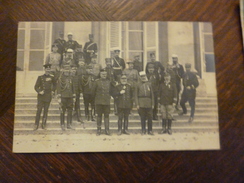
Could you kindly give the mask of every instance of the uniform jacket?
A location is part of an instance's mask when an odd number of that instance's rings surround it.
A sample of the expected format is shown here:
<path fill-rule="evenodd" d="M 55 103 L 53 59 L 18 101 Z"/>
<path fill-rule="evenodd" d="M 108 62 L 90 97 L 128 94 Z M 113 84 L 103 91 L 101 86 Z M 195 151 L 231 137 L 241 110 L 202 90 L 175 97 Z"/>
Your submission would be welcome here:
<path fill-rule="evenodd" d="M 189 96 L 187 97 L 194 98 L 196 97 L 196 89 L 199 85 L 199 84 L 196 74 L 192 72 L 185 72 L 185 74 L 183 76 L 183 85 L 184 87 L 183 94 L 184 92 Z M 190 88 L 191 89 L 187 89 L 188 85 Z"/>
<path fill-rule="evenodd" d="M 104 79 L 100 78 L 101 79 L 96 80 L 94 89 L 95 97 L 95 104 L 98 105 L 110 105 L 111 93 L 111 85 L 109 80 L 108 79 Z"/>
<path fill-rule="evenodd" d="M 82 92 L 82 88 L 81 81 L 78 75 L 74 75 L 72 79 L 74 91 L 75 94 L 78 94 Z"/>
<path fill-rule="evenodd" d="M 59 53 L 52 53 L 54 52 L 51 53 L 47 55 L 45 64 L 49 64 L 53 65 L 51 67 L 52 70 L 56 71 L 56 68 L 57 70 L 60 66 L 61 62 L 61 54 Z"/>
<path fill-rule="evenodd" d="M 75 91 L 73 83 L 73 77 L 71 76 L 66 76 L 62 74 L 59 78 L 58 80 L 57 87 L 57 93 L 62 95 L 60 96 L 63 98 L 72 98 L 75 93 L 74 91 Z"/>
<path fill-rule="evenodd" d="M 154 73 L 150 74 L 152 73 L 148 73 L 147 76 L 148 80 L 151 85 L 153 92 L 158 92 L 159 86 L 159 76 L 156 74 Z"/>
<path fill-rule="evenodd" d="M 148 62 L 146 66 L 146 73 L 148 74 L 149 73 L 148 68 L 149 68 L 149 64 L 153 64 L 154 66 L 154 71 L 155 73 L 160 75 L 163 76 L 164 70 L 165 70 L 162 64 L 160 63 L 162 62 L 156 61 L 154 62 Z"/>
<path fill-rule="evenodd" d="M 180 64 L 178 64 L 178 67 L 175 67 L 173 64 L 173 69 L 172 70 L 174 71 L 175 75 L 176 82 L 180 82 L 181 80 L 181 78 L 183 78 L 185 71 L 184 73 L 184 69 L 182 65 Z"/>
<path fill-rule="evenodd" d="M 144 82 L 138 84 L 135 90 L 135 102 L 138 107 L 139 104 L 139 107 L 144 108 L 152 108 L 153 105 L 154 107 L 154 96 L 152 88 L 150 83 L 148 82 L 146 82 L 142 83 Z"/>
<path fill-rule="evenodd" d="M 177 92 L 175 83 L 172 83 L 170 80 L 170 82 L 166 84 L 167 83 L 163 82 L 159 85 L 159 99 L 160 97 L 159 103 L 162 105 L 172 105 L 174 101 L 174 98 L 178 97 L 177 96 Z"/>
<path fill-rule="evenodd" d="M 123 71 L 123 75 L 124 73 L 127 77 L 128 82 L 129 81 L 138 82 L 139 77 L 138 72 L 137 70 L 133 69 L 126 69 Z"/>
<path fill-rule="evenodd" d="M 87 74 L 89 73 L 82 75 L 81 83 L 83 94 L 90 94 L 94 95 L 95 80 L 93 75 L 91 74 Z"/>
<path fill-rule="evenodd" d="M 44 74 L 44 75 L 39 76 L 37 79 L 36 83 L 34 87 L 35 90 L 38 94 L 38 100 L 40 100 L 46 102 L 50 102 L 52 97 L 52 91 L 55 91 L 56 86 L 55 83 L 54 77 L 49 75 Z M 44 94 L 42 95 L 38 93 L 42 91 L 44 91 Z"/>
<path fill-rule="evenodd" d="M 90 57 L 90 54 L 95 53 L 97 53 L 97 48 L 98 50 L 97 45 L 95 42 L 88 41 L 90 42 L 86 42 L 83 50 L 86 55 L 86 56 Z"/>
<path fill-rule="evenodd" d="M 77 41 L 72 40 L 68 40 L 65 45 L 66 52 L 69 48 L 75 51 L 78 45 L 79 45 Z"/>
<path fill-rule="evenodd" d="M 112 66 L 115 68 L 121 67 L 123 71 L 125 68 L 125 64 L 124 59 L 123 59 L 119 57 L 113 57 L 112 62 L 113 62 Z"/>
<path fill-rule="evenodd" d="M 62 39 L 59 38 L 55 40 L 54 43 L 55 44 L 57 44 L 58 49 L 58 53 L 60 53 L 62 55 L 65 51 L 66 41 Z"/>
<path fill-rule="evenodd" d="M 126 85 L 120 84 L 116 86 L 115 91 L 114 97 L 116 97 L 117 101 L 117 107 L 120 108 L 132 108 L 133 102 L 133 93 L 132 86 L 129 84 L 124 84 Z M 124 89 L 125 91 L 125 93 L 124 94 L 120 94 L 120 91 Z"/>
<path fill-rule="evenodd" d="M 138 71 L 139 72 L 143 70 L 142 65 L 142 63 L 137 60 L 132 61 L 134 62 L 134 69 Z"/>

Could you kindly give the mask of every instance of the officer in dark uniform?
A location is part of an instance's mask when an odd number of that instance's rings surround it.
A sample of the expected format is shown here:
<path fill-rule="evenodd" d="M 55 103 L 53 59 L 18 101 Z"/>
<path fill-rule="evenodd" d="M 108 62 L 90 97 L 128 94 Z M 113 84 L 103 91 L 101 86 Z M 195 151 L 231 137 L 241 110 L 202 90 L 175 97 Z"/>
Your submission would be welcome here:
<path fill-rule="evenodd" d="M 63 58 L 62 64 L 61 67 L 64 65 L 70 65 L 70 66 L 75 64 L 74 53 L 75 52 L 71 49 L 68 49 L 65 54 Z"/>
<path fill-rule="evenodd" d="M 155 74 L 154 70 L 154 66 L 153 64 L 149 64 L 148 67 L 148 71 L 149 71 L 147 75 L 148 80 L 151 85 L 154 95 L 154 99 L 153 116 L 153 120 L 158 120 L 158 115 L 157 117 L 158 109 L 158 99 L 159 83 L 159 75 L 157 74 Z"/>
<path fill-rule="evenodd" d="M 175 82 L 177 90 L 177 99 L 175 108 L 178 110 L 179 110 L 178 108 L 179 100 L 179 96 L 181 89 L 181 81 L 183 77 L 184 73 L 184 69 L 182 65 L 178 63 L 178 56 L 175 54 L 173 54 L 172 57 L 173 62 L 172 69 L 174 71 L 175 75 Z"/>
<path fill-rule="evenodd" d="M 150 62 L 147 63 L 146 68 L 146 73 L 148 74 L 149 72 L 148 67 L 149 69 L 149 64 L 153 64 L 154 65 L 154 69 L 155 75 L 156 73 L 159 77 L 161 81 L 161 78 L 163 78 L 164 70 L 165 70 L 162 64 L 160 63 L 162 62 L 156 61 L 155 53 L 153 52 L 154 53 L 150 53 L 150 60 L 151 58 Z"/>
<path fill-rule="evenodd" d="M 68 40 L 65 45 L 65 50 L 67 51 L 69 49 L 73 49 L 71 50 L 75 51 L 79 44 L 77 41 L 73 40 L 73 35 L 70 31 L 67 35 L 68 36 Z"/>
<path fill-rule="evenodd" d="M 86 42 L 84 48 L 83 53 L 84 51 L 85 56 L 85 60 L 86 64 L 90 64 L 91 63 L 91 59 L 92 55 L 97 54 L 97 49 L 98 51 L 97 45 L 94 41 L 94 36 L 93 34 L 89 34 L 89 42 Z"/>
<path fill-rule="evenodd" d="M 187 114 L 187 109 L 185 105 L 186 102 L 188 101 L 191 108 L 191 112 L 190 117 L 188 121 L 189 122 L 193 122 L 194 118 L 195 108 L 196 88 L 200 85 L 199 84 L 197 77 L 195 73 L 191 72 L 191 65 L 190 63 L 186 63 L 185 66 L 186 71 L 184 75 L 183 76 L 183 85 L 184 87 L 183 92 L 181 96 L 181 99 L 180 104 L 183 110 L 183 112 L 178 114 L 181 114 L 179 115 Z"/>
<path fill-rule="evenodd" d="M 66 111 L 67 109 L 67 129 L 73 129 L 72 124 L 72 118 L 73 104 L 76 97 L 75 94 L 73 86 L 73 82 L 72 77 L 73 79 L 70 69 L 70 64 L 69 66 L 68 64 L 63 66 L 63 70 L 61 71 L 60 76 L 58 80 L 57 87 L 57 95 L 58 101 L 60 105 L 60 121 L 62 130 L 65 130 L 65 124 L 64 120 Z"/>
<path fill-rule="evenodd" d="M 71 74 L 73 78 L 72 80 L 73 84 L 74 92 L 76 97 L 75 100 L 75 108 L 74 113 L 77 117 L 77 121 L 80 122 L 82 122 L 81 118 L 80 105 L 80 93 L 82 93 L 82 88 L 81 81 L 77 73 L 77 65 L 75 64 L 71 66 Z"/>
<path fill-rule="evenodd" d="M 118 117 L 118 135 L 121 135 L 122 133 L 122 122 L 124 127 L 123 128 L 123 133 L 129 135 L 128 129 L 129 117 L 130 111 L 132 107 L 133 103 L 133 90 L 131 85 L 127 83 L 127 77 L 124 73 L 121 77 L 121 82 L 120 84 L 116 86 L 115 95 L 116 96 L 117 96 Z M 124 124 L 123 122 L 124 119 Z"/>
<path fill-rule="evenodd" d="M 37 130 L 39 126 L 40 117 L 43 107 L 44 109 L 44 111 L 42 119 L 42 129 L 45 129 L 48 113 L 48 111 L 52 97 L 53 93 L 54 95 L 55 87 L 55 81 L 54 77 L 50 75 L 51 68 L 51 64 L 45 64 L 44 66 L 45 70 L 45 74 L 38 77 L 36 83 L 34 87 L 35 91 L 38 93 L 37 100 L 38 100 L 36 116 L 35 121 L 34 130 Z"/>
<path fill-rule="evenodd" d="M 146 119 L 148 122 L 148 133 L 149 135 L 153 135 L 152 128 L 152 119 L 153 115 L 152 113 L 152 109 L 154 105 L 154 99 L 153 90 L 150 83 L 149 83 L 145 72 L 143 71 L 142 70 L 139 74 L 142 82 L 138 84 L 136 89 L 135 90 L 135 102 L 141 119 L 142 135 L 146 134 Z"/>
<path fill-rule="evenodd" d="M 78 64 L 78 63 L 80 59 L 84 58 L 84 53 L 82 51 L 82 45 L 78 45 L 76 49 L 74 54 L 75 64 L 79 65 Z"/>
<path fill-rule="evenodd" d="M 114 56 L 112 60 L 112 68 L 113 66 L 115 80 L 118 82 L 120 82 L 120 78 L 122 74 L 122 72 L 125 68 L 125 63 L 124 59 L 123 59 L 119 57 L 120 51 L 121 50 L 114 50 Z"/>
<path fill-rule="evenodd" d="M 94 87 L 95 81 L 94 77 L 92 73 L 92 66 L 90 65 L 86 67 L 86 73 L 82 75 L 81 83 L 83 94 L 83 99 L 85 108 L 85 112 L 86 120 L 89 121 L 95 121 L 94 117 L 92 113 L 92 110 L 93 112 L 95 108 L 94 97 Z M 89 105 L 91 106 L 91 110 L 89 110 Z"/>
<path fill-rule="evenodd" d="M 64 39 L 64 35 L 63 31 L 59 31 L 59 38 L 54 41 L 54 44 L 56 44 L 58 48 L 58 53 L 62 54 L 61 55 L 61 59 L 63 56 L 63 55 L 65 52 L 66 41 Z"/>
<path fill-rule="evenodd" d="M 142 62 L 140 60 L 140 55 L 135 55 L 134 58 L 134 62 L 133 60 L 134 66 L 134 70 L 135 68 L 138 72 L 138 73 L 143 70 Z"/>
<path fill-rule="evenodd" d="M 163 82 L 159 85 L 159 95 L 160 99 L 159 103 L 161 104 L 162 122 L 162 131 L 158 134 L 162 134 L 167 133 L 171 135 L 172 133 L 171 126 L 173 118 L 174 107 L 173 105 L 176 101 L 177 92 L 176 89 L 176 84 L 171 81 L 171 77 L 169 73 L 164 74 L 164 78 Z"/>
<path fill-rule="evenodd" d="M 94 90 L 95 96 L 95 101 L 97 116 L 97 135 L 98 137 L 101 133 L 102 115 L 104 114 L 105 131 L 106 135 L 110 135 L 109 128 L 109 120 L 110 108 L 111 90 L 111 86 L 110 82 L 107 78 L 107 73 L 105 69 L 101 69 L 100 73 L 100 77 L 102 77 L 96 81 L 95 84 Z"/>

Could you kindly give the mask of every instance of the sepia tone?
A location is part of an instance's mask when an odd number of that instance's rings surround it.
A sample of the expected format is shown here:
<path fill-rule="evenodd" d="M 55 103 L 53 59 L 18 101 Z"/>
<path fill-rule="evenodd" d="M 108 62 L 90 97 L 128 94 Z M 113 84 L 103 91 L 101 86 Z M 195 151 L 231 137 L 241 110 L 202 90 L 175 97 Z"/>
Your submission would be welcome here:
<path fill-rule="evenodd" d="M 45 182 L 57 182 L 61 181 L 74 182 L 78 181 L 91 182 L 170 182 L 242 182 L 244 170 L 243 141 L 243 105 L 244 101 L 243 92 L 243 54 L 239 5 L 239 1 L 202 1 L 175 0 L 170 1 L 89 1 L 85 2 L 71 1 L 51 1 L 40 2 L 32 1 L 25 3 L 13 1 L 1 2 L 1 45 L 1 120 L 1 182 L 28 182 L 32 181 Z M 115 153 L 58 154 L 12 154 L 14 109 L 17 30 L 17 21 L 69 21 L 117 21 L 121 20 L 142 21 L 203 21 L 212 22 L 213 26 L 214 46 L 215 50 L 219 114 L 219 120 L 221 147 L 221 151 L 157 152 Z"/>

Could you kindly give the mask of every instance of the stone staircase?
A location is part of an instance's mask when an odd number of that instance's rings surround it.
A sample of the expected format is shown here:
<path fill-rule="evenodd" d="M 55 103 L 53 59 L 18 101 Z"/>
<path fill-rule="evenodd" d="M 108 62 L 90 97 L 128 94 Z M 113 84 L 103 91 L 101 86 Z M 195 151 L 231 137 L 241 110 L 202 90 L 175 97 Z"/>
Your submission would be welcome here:
<path fill-rule="evenodd" d="M 58 103 L 56 99 L 52 100 L 49 110 L 47 123 L 46 130 L 43 130 L 39 127 L 38 131 L 33 131 L 34 124 L 36 111 L 37 99 L 33 94 L 29 96 L 17 96 L 15 104 L 15 116 L 14 133 L 15 135 L 38 134 L 61 134 L 65 133 L 68 134 L 91 133 L 96 133 L 96 122 L 88 121 L 84 121 L 84 124 L 77 122 L 76 117 L 73 117 L 73 126 L 76 130 L 71 130 L 61 131 L 59 117 L 60 116 Z M 217 101 L 216 97 L 196 97 L 196 105 L 195 118 L 193 123 L 188 123 L 189 115 L 179 117 L 176 110 L 174 116 L 175 119 L 172 124 L 172 129 L 173 133 L 192 132 L 207 132 L 211 131 L 218 132 L 219 127 L 218 124 L 218 110 Z M 129 118 L 129 131 L 136 134 L 141 132 L 140 118 L 135 107 L 132 112 Z M 112 133 L 117 133 L 118 126 L 117 123 L 117 116 L 114 115 L 113 110 L 113 101 L 111 98 L 110 128 Z M 155 134 L 162 129 L 161 119 L 157 121 L 153 121 L 153 130 Z M 83 100 L 81 96 L 81 109 L 82 119 L 85 120 L 84 113 L 84 109 Z M 190 109 L 189 105 L 187 104 L 187 109 Z M 159 118 L 160 118 L 160 113 L 158 114 Z M 104 129 L 104 126 L 101 127 Z M 40 122 L 41 125 L 41 119 Z"/>

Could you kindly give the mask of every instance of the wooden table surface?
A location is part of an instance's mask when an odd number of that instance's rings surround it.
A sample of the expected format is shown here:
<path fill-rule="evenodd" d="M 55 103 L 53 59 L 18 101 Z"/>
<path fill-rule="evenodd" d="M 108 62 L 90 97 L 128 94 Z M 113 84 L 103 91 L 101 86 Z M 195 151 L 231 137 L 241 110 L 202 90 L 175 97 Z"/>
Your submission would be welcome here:
<path fill-rule="evenodd" d="M 110 0 L 89 0 L 85 1 L 71 0 L 19 1 L 9 0 L 0 2 L 0 65 L 1 86 L 0 121 L 0 182 L 229 182 L 244 182 L 244 87 L 243 80 L 244 66 L 239 4 L 239 0 Z M 218 95 L 221 150 L 217 151 L 146 152 L 124 153 L 93 153 L 41 154 L 12 154 L 12 148 L 14 117 L 16 52 L 17 38 L 17 21 L 75 21 L 111 21 L 115 20 L 136 21 L 206 21 L 213 22 Z"/>

